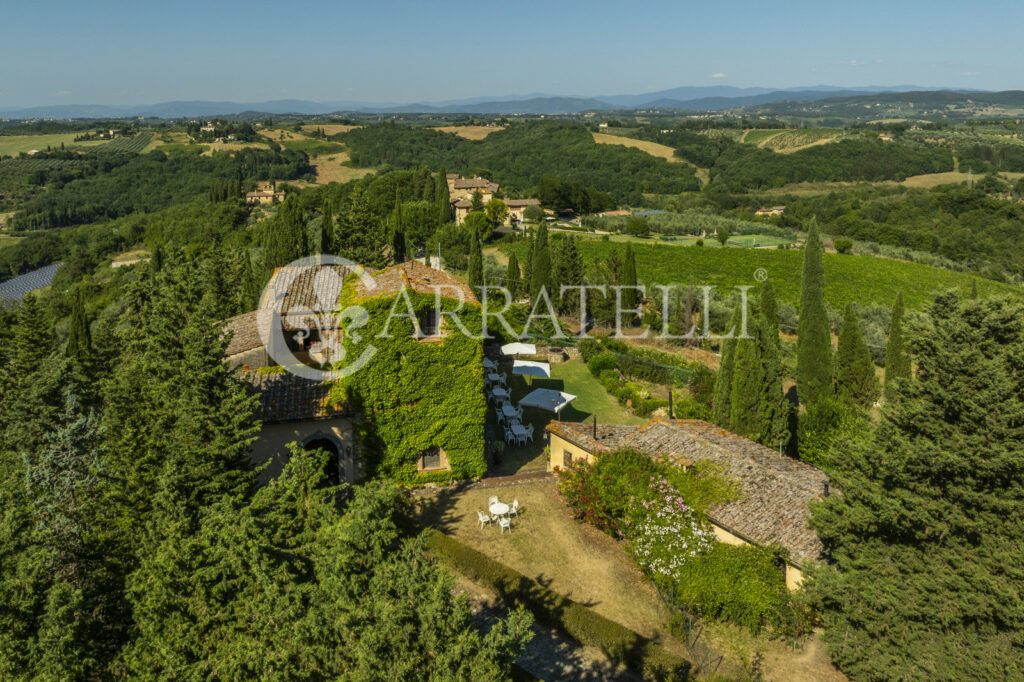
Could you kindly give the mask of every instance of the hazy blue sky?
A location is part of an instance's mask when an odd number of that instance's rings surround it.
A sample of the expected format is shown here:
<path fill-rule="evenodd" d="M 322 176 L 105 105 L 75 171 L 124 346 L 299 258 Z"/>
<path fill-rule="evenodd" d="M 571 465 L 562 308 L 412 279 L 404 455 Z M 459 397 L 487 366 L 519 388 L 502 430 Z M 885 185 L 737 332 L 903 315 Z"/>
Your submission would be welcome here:
<path fill-rule="evenodd" d="M 1023 89 L 1024 55 L 1018 34 L 1024 21 L 1024 3 L 999 0 L 980 4 L 902 0 L 883 2 L 747 2 L 521 0 L 460 2 L 444 0 L 341 2 L 236 1 L 98 2 L 40 1 L 3 4 L 4 39 L 0 42 L 0 107 L 51 104 L 135 104 L 184 99 L 255 101 L 286 98 L 404 102 L 540 92 L 575 95 L 635 93 L 686 85 L 787 87 L 821 84 L 846 86 L 906 84 L 1004 89 Z"/>

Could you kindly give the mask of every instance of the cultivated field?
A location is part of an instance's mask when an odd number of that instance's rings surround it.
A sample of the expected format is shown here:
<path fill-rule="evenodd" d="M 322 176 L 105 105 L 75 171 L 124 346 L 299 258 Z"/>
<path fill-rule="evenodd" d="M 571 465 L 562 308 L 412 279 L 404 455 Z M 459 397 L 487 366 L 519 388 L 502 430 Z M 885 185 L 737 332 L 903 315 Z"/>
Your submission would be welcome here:
<path fill-rule="evenodd" d="M 23 152 L 27 153 L 33 150 L 45 151 L 47 147 L 59 150 L 62 142 L 66 148 L 95 146 L 103 144 L 108 141 L 98 140 L 75 142 L 74 138 L 82 133 L 76 132 L 74 133 L 63 133 L 57 134 L 0 136 L 0 155 L 16 155 Z"/>
<path fill-rule="evenodd" d="M 616 144 L 639 149 L 653 156 L 663 158 L 671 162 L 682 162 L 683 160 L 674 156 L 674 150 L 669 146 L 645 140 L 634 139 L 601 133 L 593 133 L 594 141 L 600 144 Z"/>
<path fill-rule="evenodd" d="M 321 130 L 328 136 L 349 132 L 351 130 L 361 126 L 338 124 L 311 124 L 302 126 L 303 131 L 312 133 L 318 130 Z"/>
<path fill-rule="evenodd" d="M 317 179 L 316 184 L 327 184 L 331 182 L 346 183 L 352 180 L 358 179 L 370 174 L 374 173 L 374 169 L 366 168 L 355 168 L 344 165 L 350 160 L 347 152 L 339 152 L 329 156 L 319 156 L 310 163 L 317 170 Z"/>
<path fill-rule="evenodd" d="M 960 183 L 968 182 L 969 174 L 965 172 L 950 171 L 950 172 L 927 174 L 909 177 L 904 180 L 902 184 L 909 187 L 930 188 L 945 184 Z M 1020 178 L 1024 177 L 1024 173 L 1014 172 L 1003 172 L 998 174 L 1010 182 L 1014 182 Z M 975 173 L 972 178 L 977 181 L 983 177 L 981 174 Z"/>
<path fill-rule="evenodd" d="M 479 140 L 494 132 L 505 129 L 503 126 L 443 126 L 433 128 L 443 132 L 453 133 L 466 139 L 475 140 Z"/>
<path fill-rule="evenodd" d="M 784 129 L 746 130 L 740 138 L 742 142 L 782 153 L 790 153 L 813 146 L 827 143 L 838 139 L 841 134 L 840 130 L 826 128 Z"/>

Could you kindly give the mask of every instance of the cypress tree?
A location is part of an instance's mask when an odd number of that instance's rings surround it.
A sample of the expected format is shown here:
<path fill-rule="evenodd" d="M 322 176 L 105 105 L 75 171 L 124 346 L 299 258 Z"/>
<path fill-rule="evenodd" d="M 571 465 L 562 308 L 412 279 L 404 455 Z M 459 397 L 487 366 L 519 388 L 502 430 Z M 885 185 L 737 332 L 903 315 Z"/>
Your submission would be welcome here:
<path fill-rule="evenodd" d="M 529 294 L 532 284 L 532 277 L 534 257 L 534 252 L 535 236 L 533 231 L 529 231 L 526 240 L 526 256 L 522 266 L 523 270 L 523 289 L 521 293 L 524 296 Z"/>
<path fill-rule="evenodd" d="M 887 404 L 879 426 L 844 447 L 844 465 L 829 473 L 842 495 L 827 496 L 814 511 L 812 524 L 835 563 L 816 574 L 807 598 L 824 623 L 824 639 L 835 662 L 851 679 L 878 680 L 942 678 L 960 680 L 1019 679 L 1021 667 L 1020 623 L 1024 621 L 1024 575 L 1020 570 L 1021 514 L 1024 503 L 1024 458 L 1020 457 L 1021 417 L 1024 412 L 1024 375 L 1019 370 L 1020 350 L 1024 345 L 1024 309 L 1018 301 L 1007 298 L 962 302 L 957 294 L 941 293 L 928 311 L 931 323 L 923 329 L 918 378 L 899 387 L 901 399 Z"/>
<path fill-rule="evenodd" d="M 519 297 L 522 287 L 521 274 L 517 257 L 514 251 L 510 254 L 508 262 L 505 286 L 509 291 L 513 300 Z"/>
<path fill-rule="evenodd" d="M 622 278 L 620 284 L 624 287 L 635 287 L 637 284 L 637 277 L 635 259 L 630 243 L 627 242 L 623 260 Z M 636 308 L 639 297 L 639 292 L 631 288 L 626 288 L 622 290 L 622 303 L 624 308 Z"/>
<path fill-rule="evenodd" d="M 479 235 L 475 228 L 472 233 L 471 239 L 468 270 L 468 285 L 475 290 L 484 284 L 482 257 Z"/>
<path fill-rule="evenodd" d="M 574 237 L 564 237 L 559 243 L 554 259 L 554 263 L 550 294 L 557 309 L 566 314 L 578 311 L 579 299 L 579 291 L 567 291 L 564 297 L 561 296 L 561 286 L 580 286 L 583 282 L 583 268 L 582 259 Z"/>
<path fill-rule="evenodd" d="M 443 225 L 449 223 L 452 218 L 452 213 L 450 197 L 447 181 L 447 175 L 446 170 L 442 168 L 437 181 L 436 193 L 435 191 L 438 214 L 438 224 Z"/>
<path fill-rule="evenodd" d="M 784 372 L 779 334 L 779 321 L 774 293 L 770 280 L 766 280 L 762 286 L 760 297 L 760 309 L 758 335 L 758 345 L 760 361 L 763 369 L 759 409 L 762 415 L 761 430 L 757 440 L 767 446 L 774 448 L 788 444 L 791 436 L 789 428 L 791 405 L 783 393 Z"/>
<path fill-rule="evenodd" d="M 798 330 L 797 353 L 797 388 L 800 402 L 806 404 L 814 402 L 820 397 L 831 393 L 833 373 L 831 341 L 828 316 L 826 311 L 824 297 L 824 269 L 823 252 L 816 221 L 811 220 L 804 251 Z"/>
<path fill-rule="evenodd" d="M 723 340 L 719 370 L 717 374 L 712 406 L 713 410 L 712 420 L 721 427 L 728 428 L 731 420 L 731 396 L 735 363 L 735 353 L 737 340 L 734 336 Z M 741 308 L 737 306 L 732 319 L 731 327 L 737 335 L 741 328 Z"/>
<path fill-rule="evenodd" d="M 755 315 L 748 321 L 749 331 L 753 338 L 735 340 L 731 385 L 729 401 L 730 415 L 728 425 L 729 430 L 752 440 L 758 440 L 761 436 L 764 424 L 764 416 L 762 412 L 762 395 L 764 380 L 764 370 L 759 351 L 759 342 L 761 322 Z"/>
<path fill-rule="evenodd" d="M 332 254 L 334 250 L 334 213 L 333 204 L 329 199 L 324 202 L 321 226 L 320 254 Z"/>
<path fill-rule="evenodd" d="M 839 336 L 836 357 L 836 386 L 838 394 L 858 405 L 868 407 L 877 399 L 879 387 L 869 349 L 860 330 L 859 321 L 852 303 L 845 308 L 842 330 Z"/>
<path fill-rule="evenodd" d="M 80 363 L 86 363 L 91 350 L 91 336 L 83 298 L 79 289 L 73 296 L 69 335 L 66 351 L 66 355 Z"/>
<path fill-rule="evenodd" d="M 910 358 L 904 348 L 904 341 L 902 329 L 903 313 L 903 303 L 902 292 L 899 292 L 891 314 L 890 328 L 886 348 L 884 375 L 884 386 L 887 399 L 892 399 L 896 380 L 909 378 L 911 374 L 911 365 Z"/>
<path fill-rule="evenodd" d="M 472 195 L 471 202 L 471 210 L 474 212 L 481 212 L 485 209 L 484 205 L 482 193 L 479 189 L 475 189 Z"/>
<path fill-rule="evenodd" d="M 405 262 L 406 258 L 406 241 L 404 232 L 398 230 L 394 230 L 392 236 L 392 251 L 393 259 L 396 264 L 399 263 Z"/>
<path fill-rule="evenodd" d="M 531 301 L 537 296 L 542 288 L 546 288 L 550 280 L 551 258 L 548 243 L 547 225 L 541 225 L 538 230 L 533 245 L 533 255 L 531 269 L 530 291 Z"/>

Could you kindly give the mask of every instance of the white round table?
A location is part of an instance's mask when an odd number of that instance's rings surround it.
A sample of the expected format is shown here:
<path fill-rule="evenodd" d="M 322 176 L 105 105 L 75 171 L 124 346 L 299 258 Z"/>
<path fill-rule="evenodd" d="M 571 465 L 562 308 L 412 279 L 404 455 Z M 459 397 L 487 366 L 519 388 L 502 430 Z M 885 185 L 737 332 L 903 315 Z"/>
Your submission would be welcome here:
<path fill-rule="evenodd" d="M 509 505 L 505 503 L 498 502 L 489 506 L 489 510 L 492 515 L 497 516 L 506 516 L 509 512 Z"/>

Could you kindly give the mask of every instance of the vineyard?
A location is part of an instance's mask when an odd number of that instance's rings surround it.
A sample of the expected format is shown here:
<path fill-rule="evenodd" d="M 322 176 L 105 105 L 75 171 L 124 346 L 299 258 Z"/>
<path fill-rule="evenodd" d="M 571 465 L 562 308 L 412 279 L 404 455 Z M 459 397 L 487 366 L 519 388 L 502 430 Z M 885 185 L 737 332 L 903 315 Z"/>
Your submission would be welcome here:
<path fill-rule="evenodd" d="M 93 151 L 99 152 L 116 153 L 141 153 L 151 141 L 154 136 L 152 132 L 141 132 L 132 137 L 127 137 L 117 138 L 107 143 L 94 147 Z"/>
<path fill-rule="evenodd" d="M 691 247 L 632 243 L 639 281 L 649 285 L 693 282 L 698 285 L 714 285 L 723 293 L 737 285 L 757 285 L 756 271 L 761 270 L 771 278 L 779 300 L 795 304 L 799 301 L 803 252 L 798 250 L 787 250 Z M 975 280 L 980 296 L 1015 292 L 1019 291 L 1008 285 L 962 273 L 909 262 L 870 256 L 825 254 L 826 300 L 836 309 L 842 309 L 848 303 L 892 305 L 897 291 L 902 291 L 907 308 L 919 309 L 928 304 L 936 293 L 953 287 L 968 293 Z M 584 263 L 593 263 L 614 248 L 621 250 L 623 246 L 610 242 L 581 240 L 578 244 Z"/>
<path fill-rule="evenodd" d="M 0 169 L 7 171 L 24 172 L 26 173 L 41 170 L 50 170 L 69 167 L 81 163 L 81 160 L 70 159 L 33 158 L 10 158 L 0 160 Z"/>

